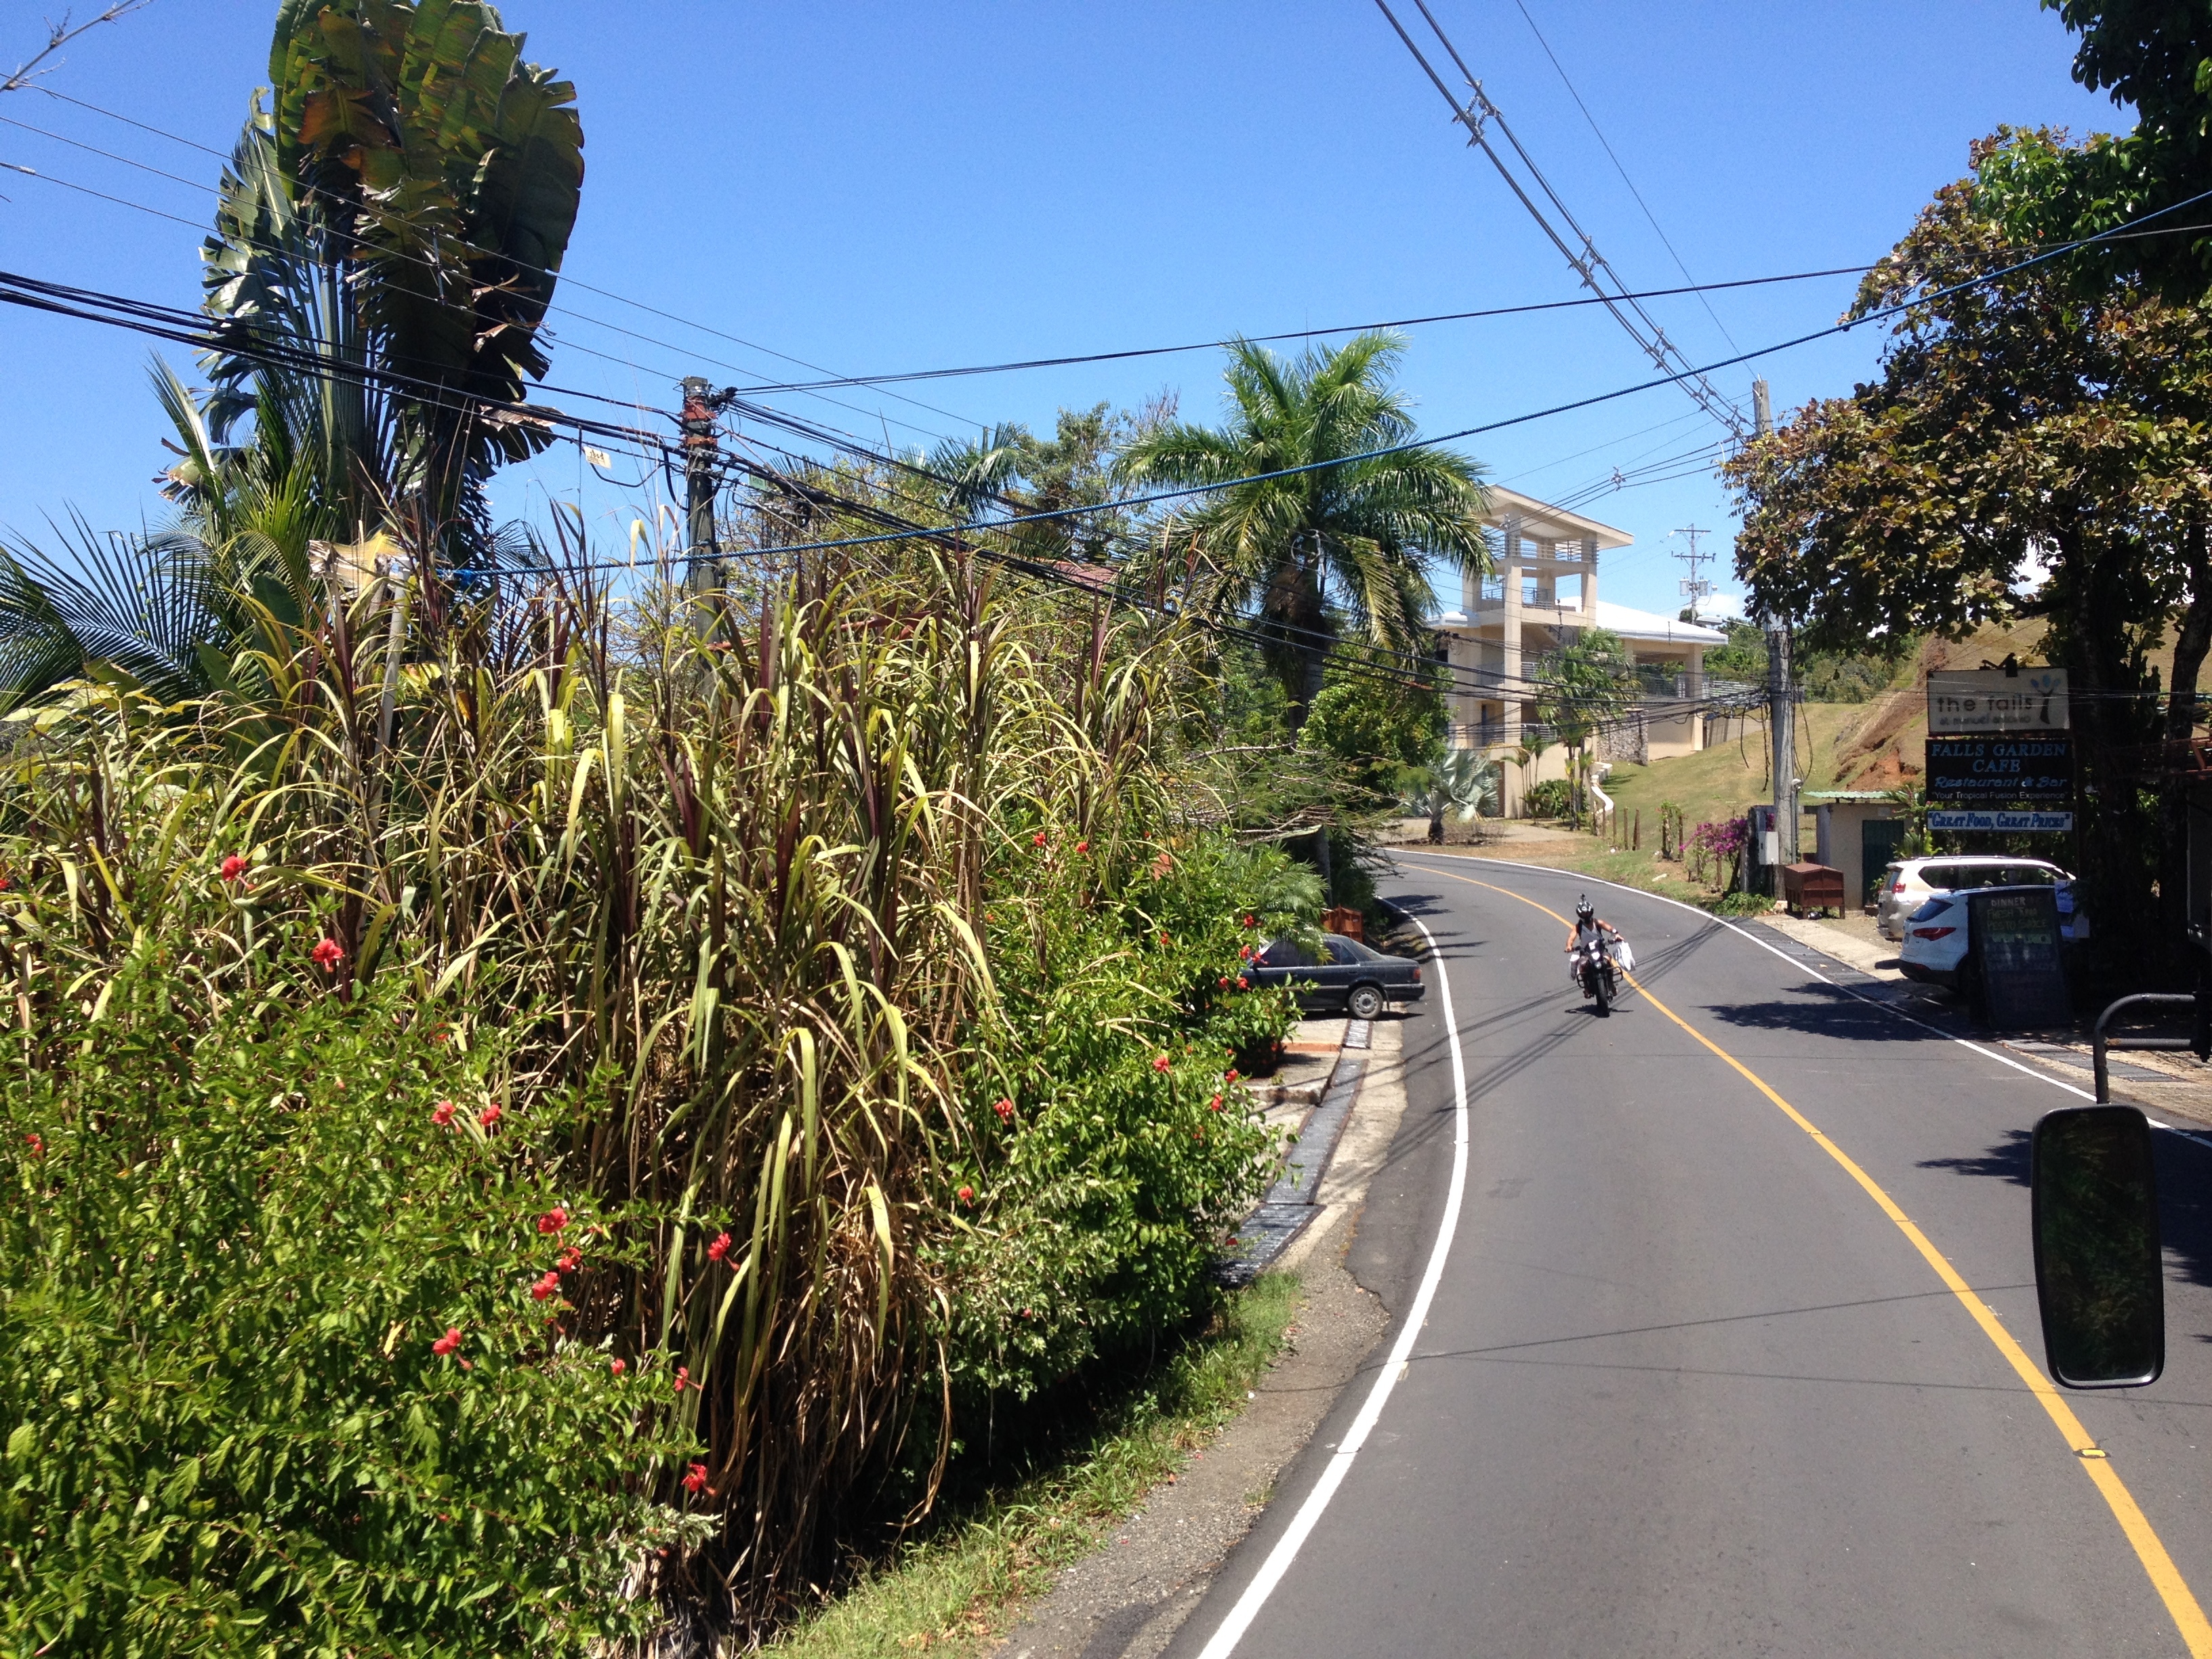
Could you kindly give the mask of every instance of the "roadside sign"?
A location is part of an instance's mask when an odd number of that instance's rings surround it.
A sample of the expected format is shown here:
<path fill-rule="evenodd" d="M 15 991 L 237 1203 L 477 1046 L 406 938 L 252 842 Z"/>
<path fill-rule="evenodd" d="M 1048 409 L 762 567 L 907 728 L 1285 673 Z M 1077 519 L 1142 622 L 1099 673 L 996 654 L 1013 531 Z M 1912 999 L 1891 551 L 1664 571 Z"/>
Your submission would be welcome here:
<path fill-rule="evenodd" d="M 1928 726 L 1931 734 L 2012 732 L 2063 732 L 2069 728 L 2067 670 L 2043 668 L 2009 673 L 2002 670 L 1932 672 L 1927 678 Z"/>
<path fill-rule="evenodd" d="M 1984 809 L 1934 810 L 1928 813 L 1928 827 L 1932 830 L 1969 830 L 2008 832 L 2070 832 L 2075 823 L 2073 812 L 2029 810 L 2012 811 Z"/>
<path fill-rule="evenodd" d="M 2060 954 L 2059 921 L 2055 889 L 2042 887 L 1986 890 L 1965 894 L 1970 907 L 1969 945 L 1979 998 L 1987 1022 L 1996 1029 L 2026 1029 L 2068 1024 L 2073 1017 Z"/>
<path fill-rule="evenodd" d="M 2071 805 L 2073 775 L 2070 732 L 1931 737 L 1926 742 L 1925 795 L 1929 804 L 1948 806 L 2022 807 Z"/>

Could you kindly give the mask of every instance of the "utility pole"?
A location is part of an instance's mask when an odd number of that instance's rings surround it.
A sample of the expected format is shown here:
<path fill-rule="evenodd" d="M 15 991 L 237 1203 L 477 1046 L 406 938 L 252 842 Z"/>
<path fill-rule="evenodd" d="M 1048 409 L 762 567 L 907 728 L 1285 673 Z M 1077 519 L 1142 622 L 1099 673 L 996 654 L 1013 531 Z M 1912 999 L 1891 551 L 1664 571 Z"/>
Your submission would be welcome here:
<path fill-rule="evenodd" d="M 1800 854 L 1800 816 L 1795 747 L 1794 695 L 1791 665 L 1791 630 L 1786 616 L 1771 616 L 1765 618 L 1772 793 L 1778 865 L 1796 864 Z M 1756 437 L 1763 439 L 1774 435 L 1768 384 L 1761 379 L 1753 381 L 1753 394 Z"/>
<path fill-rule="evenodd" d="M 719 453 L 715 435 L 715 417 L 732 393 L 714 394 L 706 379 L 692 375 L 681 382 L 684 398 L 680 420 L 685 459 L 687 507 L 687 584 L 696 592 L 720 585 L 721 578 L 714 522 L 716 487 L 715 465 Z"/>
<path fill-rule="evenodd" d="M 1687 565 L 1691 574 L 1679 582 L 1680 592 L 1687 599 L 1688 620 L 1694 625 L 1698 623 L 1698 603 L 1712 592 L 1712 582 L 1699 579 L 1699 569 L 1715 556 L 1698 550 L 1698 537 L 1709 532 L 1701 527 L 1692 526 L 1678 529 L 1675 533 L 1687 538 L 1689 547 L 1687 553 L 1677 551 L 1672 556 Z"/>

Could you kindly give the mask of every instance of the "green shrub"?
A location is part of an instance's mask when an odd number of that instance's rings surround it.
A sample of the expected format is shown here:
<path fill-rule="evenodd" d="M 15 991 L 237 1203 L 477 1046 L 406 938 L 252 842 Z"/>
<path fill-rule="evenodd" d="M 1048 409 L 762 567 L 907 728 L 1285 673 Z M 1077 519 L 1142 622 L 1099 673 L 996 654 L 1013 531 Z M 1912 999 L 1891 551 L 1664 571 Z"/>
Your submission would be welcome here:
<path fill-rule="evenodd" d="M 662 1546 L 700 1541 L 705 1526 L 635 1495 L 690 1447 L 647 1425 L 670 1420 L 673 1379 L 647 1356 L 566 1341 L 561 1324 L 617 1263 L 590 1206 L 526 1150 L 561 1126 L 501 1089 L 495 1058 L 411 1028 L 394 998 L 315 993 L 209 1011 L 202 987 L 138 962 L 89 999 L 46 1010 L 37 1046 L 13 1033 L 3 1054 L 5 1149 L 0 1149 L 0 1620 L 26 1654 L 580 1653 L 653 1611 L 623 1589 Z"/>
<path fill-rule="evenodd" d="M 1024 1397 L 1200 1312 L 1214 1296 L 1209 1272 L 1225 1231 L 1258 1197 L 1267 1178 L 1268 1133 L 1235 1076 L 1237 1054 L 1279 1040 L 1297 1019 L 1286 991 L 1238 988 L 1244 952 L 1266 938 L 1312 919 L 1264 902 L 1310 898 L 1312 884 L 1289 878 L 1281 854 L 1239 852 L 1220 836 L 1200 836 L 1121 880 L 1094 883 L 1085 850 L 1020 848 L 1027 869 L 1010 872 L 988 921 L 1005 1026 L 994 1062 L 978 1065 L 969 1088 L 972 1157 L 946 1173 L 957 1225 L 941 1258 L 949 1275 L 952 1372 L 963 1400 L 996 1390 Z"/>
<path fill-rule="evenodd" d="M 1571 810 L 1571 786 L 1565 779 L 1553 779 L 1542 781 L 1528 787 L 1524 795 L 1524 810 L 1529 817 L 1554 818 L 1566 817 Z"/>

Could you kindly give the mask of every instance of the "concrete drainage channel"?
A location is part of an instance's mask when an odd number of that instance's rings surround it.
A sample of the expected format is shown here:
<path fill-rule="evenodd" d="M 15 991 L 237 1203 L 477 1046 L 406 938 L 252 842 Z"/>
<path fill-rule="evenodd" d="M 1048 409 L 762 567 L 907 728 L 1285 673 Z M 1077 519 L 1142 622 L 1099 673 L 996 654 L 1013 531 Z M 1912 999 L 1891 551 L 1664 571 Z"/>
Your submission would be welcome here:
<path fill-rule="evenodd" d="M 1298 1126 L 1282 1173 L 1257 1208 L 1238 1228 L 1233 1249 L 1216 1267 L 1217 1279 L 1233 1288 L 1245 1285 L 1276 1262 L 1322 1212 L 1319 1188 L 1365 1074 L 1367 1054 L 1373 1042 L 1373 1021 L 1349 1020 L 1337 1060 L 1319 1101 Z"/>

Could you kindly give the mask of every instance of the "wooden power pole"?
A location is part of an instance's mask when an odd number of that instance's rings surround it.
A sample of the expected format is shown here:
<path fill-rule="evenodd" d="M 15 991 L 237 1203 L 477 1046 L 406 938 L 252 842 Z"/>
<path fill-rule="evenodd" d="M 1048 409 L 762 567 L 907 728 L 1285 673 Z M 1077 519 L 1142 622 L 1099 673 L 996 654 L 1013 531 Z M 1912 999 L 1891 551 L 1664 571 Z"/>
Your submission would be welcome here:
<path fill-rule="evenodd" d="M 715 416 L 732 394 L 714 394 L 707 379 L 693 376 L 682 380 L 683 402 L 680 420 L 685 461 L 687 583 L 695 592 L 721 585 L 721 575 L 714 522 L 718 448 L 715 433 Z"/>

